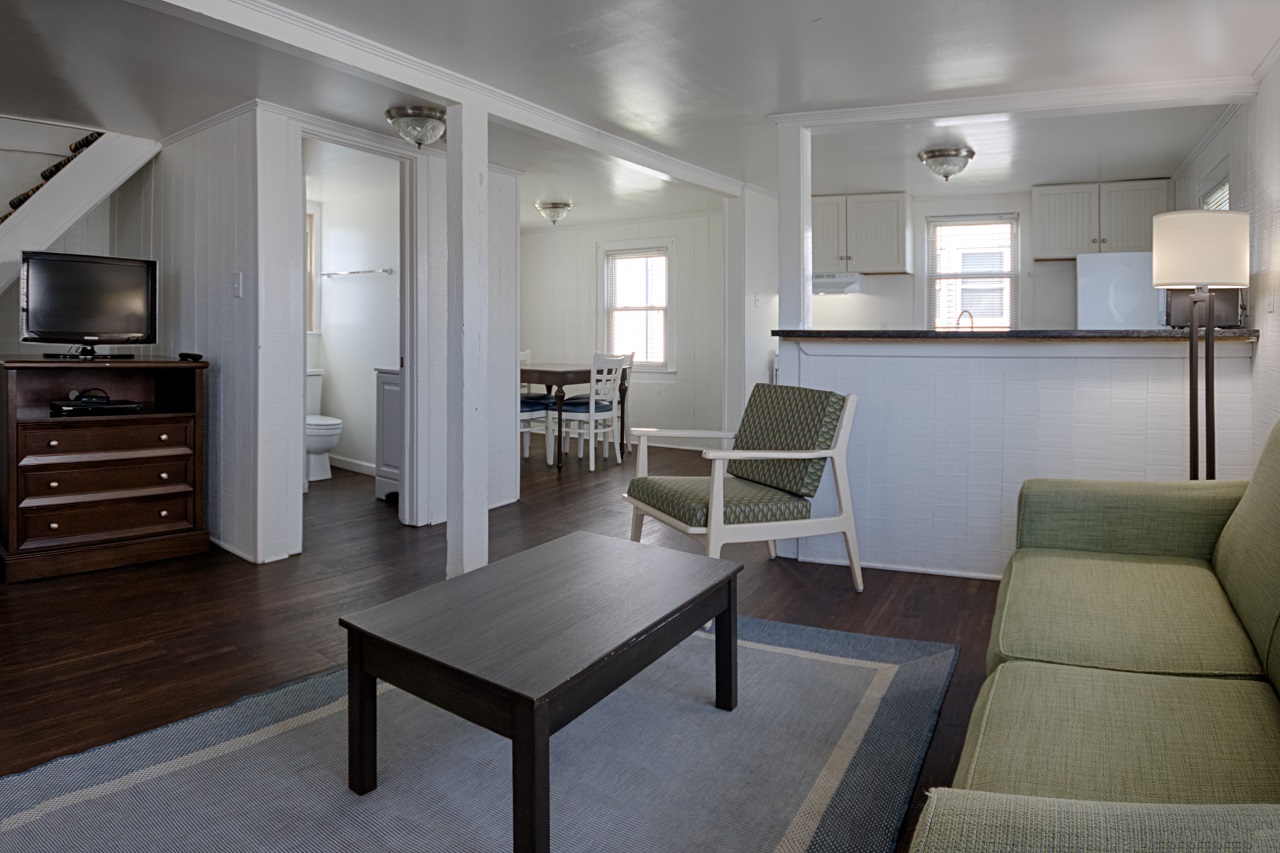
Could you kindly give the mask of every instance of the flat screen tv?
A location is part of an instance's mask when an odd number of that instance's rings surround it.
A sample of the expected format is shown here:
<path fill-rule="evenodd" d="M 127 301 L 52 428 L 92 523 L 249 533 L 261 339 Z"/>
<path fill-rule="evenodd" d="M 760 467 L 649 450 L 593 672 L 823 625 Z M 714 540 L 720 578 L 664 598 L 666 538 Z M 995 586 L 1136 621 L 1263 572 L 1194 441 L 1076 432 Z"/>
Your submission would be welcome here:
<path fill-rule="evenodd" d="M 157 262 L 150 260 L 29 251 L 23 253 L 20 283 L 20 310 L 21 340 L 27 342 L 81 345 L 80 356 L 94 356 L 94 345 L 150 344 L 156 342 Z"/>

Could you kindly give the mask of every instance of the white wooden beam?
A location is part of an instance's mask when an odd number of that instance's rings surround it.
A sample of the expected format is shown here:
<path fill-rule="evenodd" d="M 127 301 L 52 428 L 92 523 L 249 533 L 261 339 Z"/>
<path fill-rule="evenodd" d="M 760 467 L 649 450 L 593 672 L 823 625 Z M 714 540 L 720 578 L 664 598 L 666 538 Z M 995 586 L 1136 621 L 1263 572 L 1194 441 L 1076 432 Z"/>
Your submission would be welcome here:
<path fill-rule="evenodd" d="M 812 282 L 811 135 L 808 128 L 790 125 L 779 125 L 779 168 L 778 259 L 779 327 L 788 330 L 809 329 L 812 325 Z"/>
<path fill-rule="evenodd" d="M 460 104 L 447 108 L 447 185 L 448 304 L 447 477 L 447 578 L 484 566 L 488 561 L 488 395 L 487 380 L 489 268 L 488 211 L 488 111 L 481 106 Z"/>

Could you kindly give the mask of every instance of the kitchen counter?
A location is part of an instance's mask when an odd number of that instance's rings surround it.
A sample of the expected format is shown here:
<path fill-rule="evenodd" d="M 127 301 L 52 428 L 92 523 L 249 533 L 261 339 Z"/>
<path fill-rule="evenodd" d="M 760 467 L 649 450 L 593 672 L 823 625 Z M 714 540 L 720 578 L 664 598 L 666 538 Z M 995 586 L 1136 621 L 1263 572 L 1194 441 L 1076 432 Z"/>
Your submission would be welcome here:
<path fill-rule="evenodd" d="M 895 330 L 772 330 L 773 337 L 792 340 L 854 341 L 866 342 L 879 341 L 955 341 L 1108 342 L 1131 342 L 1152 341 L 1164 343 L 1172 341 L 1186 341 L 1188 336 L 1186 329 L 1159 329 L 1109 330 L 1037 330 L 1023 329 L 1008 331 L 977 330 L 971 331 Z M 1258 330 L 1250 328 L 1220 328 L 1215 330 L 1215 341 L 1258 341 Z"/>

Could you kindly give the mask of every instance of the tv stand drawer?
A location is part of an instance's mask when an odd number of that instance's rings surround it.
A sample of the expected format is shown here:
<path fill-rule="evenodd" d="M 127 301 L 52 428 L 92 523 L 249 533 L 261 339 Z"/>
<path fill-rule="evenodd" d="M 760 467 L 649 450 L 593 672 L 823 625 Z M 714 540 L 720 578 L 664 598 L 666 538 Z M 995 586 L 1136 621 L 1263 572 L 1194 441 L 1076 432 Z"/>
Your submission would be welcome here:
<path fill-rule="evenodd" d="M 70 423 L 56 427 L 44 425 L 19 425 L 18 438 L 20 464 L 31 464 L 41 457 L 86 453 L 103 453 L 191 447 L 192 423 L 190 418 L 158 419 L 144 423 L 133 421 L 125 423 Z"/>
<path fill-rule="evenodd" d="M 190 494 L 153 498 L 111 500 L 62 508 L 19 511 L 19 549 L 133 537 L 141 535 L 168 533 L 191 528 Z"/>
<path fill-rule="evenodd" d="M 55 499 L 68 496 L 191 484 L 190 458 L 182 458 L 108 465 L 48 466 L 23 469 L 20 474 L 19 495 L 21 501 Z"/>

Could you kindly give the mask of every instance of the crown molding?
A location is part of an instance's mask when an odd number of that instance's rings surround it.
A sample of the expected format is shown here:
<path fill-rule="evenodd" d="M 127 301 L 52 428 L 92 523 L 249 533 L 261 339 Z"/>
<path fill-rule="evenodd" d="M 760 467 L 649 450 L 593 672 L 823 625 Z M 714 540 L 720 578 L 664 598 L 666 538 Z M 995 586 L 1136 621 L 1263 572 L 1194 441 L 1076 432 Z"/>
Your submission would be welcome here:
<path fill-rule="evenodd" d="M 1276 65 L 1280 58 L 1280 39 L 1278 39 L 1261 61 L 1255 70 L 1253 75 L 1256 80 L 1260 82 Z"/>
<path fill-rule="evenodd" d="M 402 87 L 407 86 L 448 102 L 473 104 L 488 111 L 491 115 L 609 156 L 619 157 L 722 195 L 736 196 L 742 193 L 743 182 L 693 164 L 571 118 L 514 95 L 265 0 L 127 0 L 132 3 L 243 37 L 254 37 L 255 41 L 368 77 Z"/>
<path fill-rule="evenodd" d="M 250 100 L 194 124 L 160 140 L 161 147 L 167 147 L 175 143 L 244 114 L 253 112 L 259 104 L 256 100 Z"/>
<path fill-rule="evenodd" d="M 1101 86 L 948 99 L 923 102 L 829 110 L 773 114 L 768 117 L 780 126 L 829 129 L 869 123 L 1008 113 L 1031 113 L 1089 114 L 1150 108 L 1241 103 L 1249 101 L 1258 92 L 1258 81 L 1250 76 L 1164 82 L 1124 86 Z"/>

